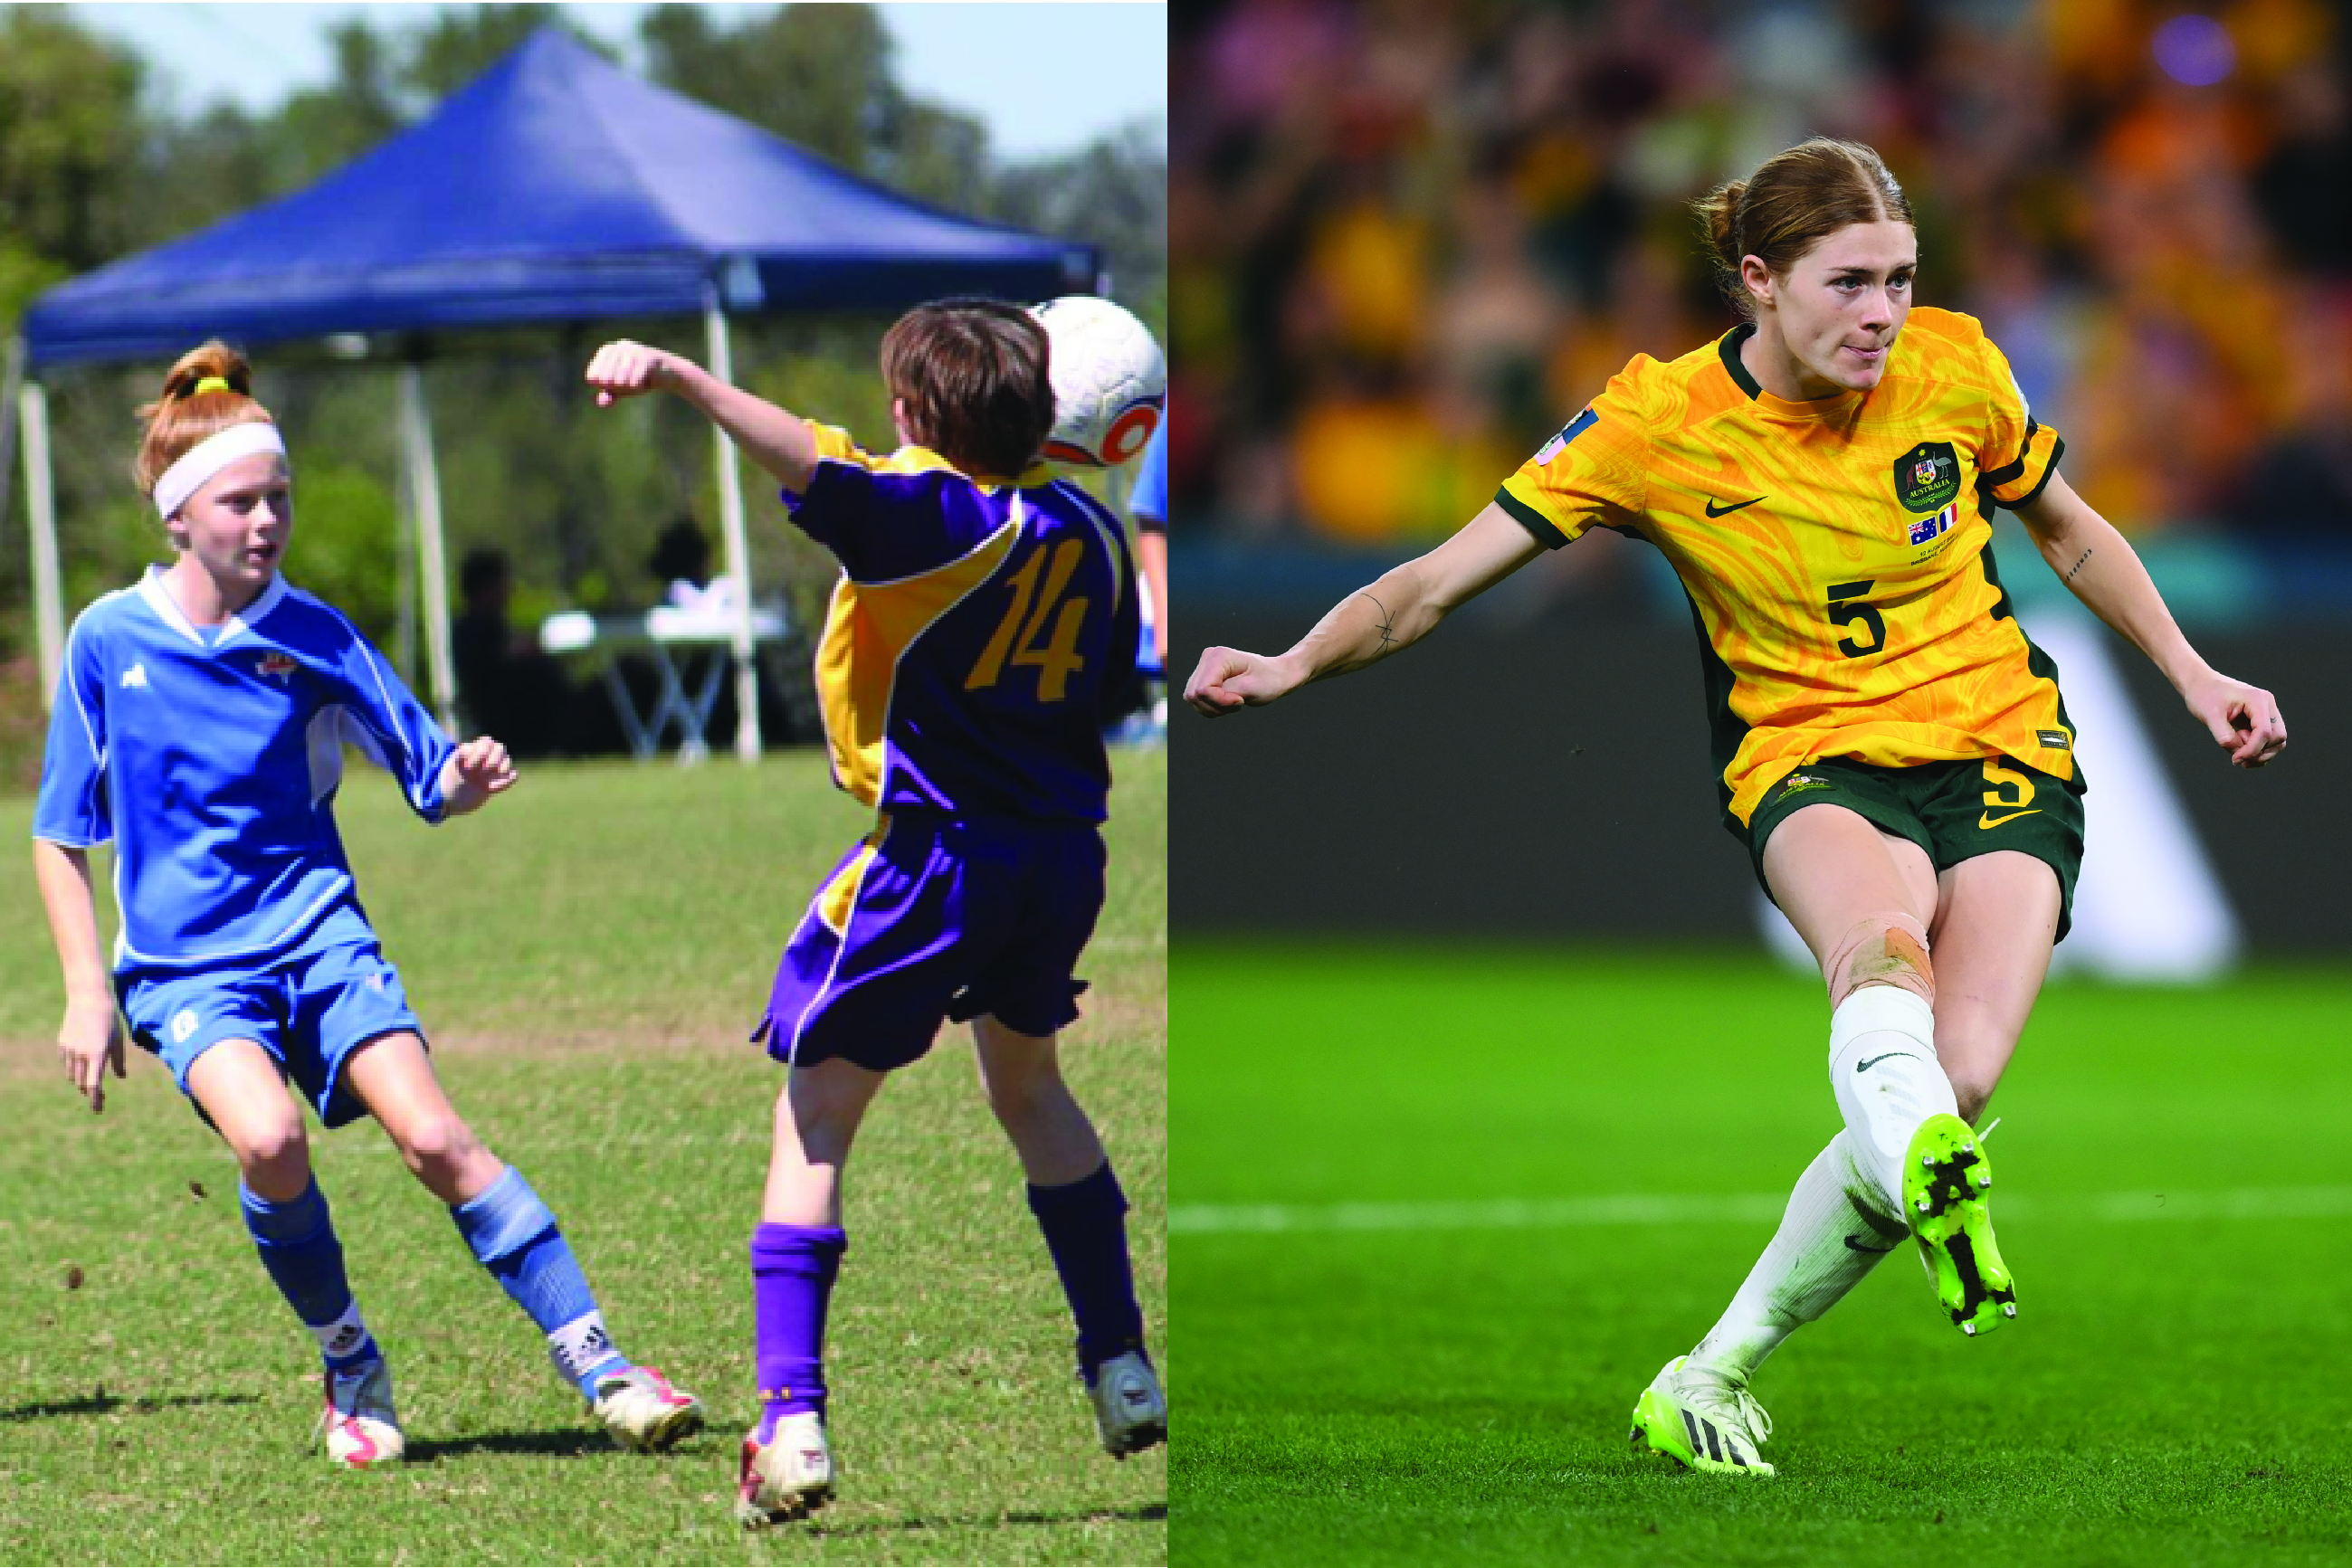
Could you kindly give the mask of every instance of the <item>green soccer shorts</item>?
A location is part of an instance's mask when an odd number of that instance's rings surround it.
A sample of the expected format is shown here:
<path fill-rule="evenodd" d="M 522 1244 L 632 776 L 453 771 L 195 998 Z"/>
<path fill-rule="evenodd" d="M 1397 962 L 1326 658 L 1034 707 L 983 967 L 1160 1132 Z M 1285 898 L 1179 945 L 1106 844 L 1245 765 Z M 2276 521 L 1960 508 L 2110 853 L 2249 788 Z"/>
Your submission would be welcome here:
<path fill-rule="evenodd" d="M 2019 851 L 2049 863 L 2058 877 L 2063 899 L 2055 939 L 2066 936 L 2084 846 L 2083 781 L 2078 765 L 2073 780 L 2064 780 L 2005 757 L 1894 768 L 1834 758 L 1803 764 L 1769 789 L 1744 830 L 1727 815 L 1727 821 L 1748 846 L 1759 884 L 1766 887 L 1761 859 L 1772 831 L 1792 811 L 1818 803 L 1847 807 L 1885 831 L 1916 842 L 1939 873 L 1974 856 L 2002 850 Z"/>

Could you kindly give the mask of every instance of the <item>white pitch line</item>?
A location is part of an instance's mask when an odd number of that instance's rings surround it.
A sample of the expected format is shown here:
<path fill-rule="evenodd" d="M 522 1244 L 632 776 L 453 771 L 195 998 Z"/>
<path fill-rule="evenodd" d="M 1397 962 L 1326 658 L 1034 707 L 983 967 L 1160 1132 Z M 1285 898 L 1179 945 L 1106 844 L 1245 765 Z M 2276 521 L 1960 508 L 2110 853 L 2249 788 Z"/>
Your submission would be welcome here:
<path fill-rule="evenodd" d="M 1738 1195 L 1622 1195 L 1567 1199 L 1404 1203 L 1177 1205 L 1168 1212 L 1167 1229 L 1171 1235 L 1411 1232 L 1773 1221 L 1782 1214 L 1787 1197 L 1769 1193 Z M 2352 1186 L 2049 1196 L 2003 1194 L 1999 1202 L 2003 1218 L 2084 1218 L 2105 1222 L 2178 1219 L 2319 1218 L 2352 1216 Z"/>

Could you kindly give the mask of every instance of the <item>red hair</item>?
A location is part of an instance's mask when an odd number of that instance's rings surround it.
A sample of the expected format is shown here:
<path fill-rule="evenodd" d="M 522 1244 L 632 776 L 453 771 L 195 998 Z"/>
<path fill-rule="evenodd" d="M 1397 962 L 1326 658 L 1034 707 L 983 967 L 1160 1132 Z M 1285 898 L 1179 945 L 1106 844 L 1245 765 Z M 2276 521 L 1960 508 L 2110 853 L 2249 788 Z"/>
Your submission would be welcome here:
<path fill-rule="evenodd" d="M 137 411 L 147 427 L 132 471 L 142 494 L 152 496 L 157 483 L 174 462 L 203 441 L 222 431 L 243 423 L 275 423 L 273 415 L 250 395 L 251 368 L 241 353 L 215 339 L 183 355 L 167 372 L 160 397 Z M 224 385 L 206 386 L 215 380 Z"/>

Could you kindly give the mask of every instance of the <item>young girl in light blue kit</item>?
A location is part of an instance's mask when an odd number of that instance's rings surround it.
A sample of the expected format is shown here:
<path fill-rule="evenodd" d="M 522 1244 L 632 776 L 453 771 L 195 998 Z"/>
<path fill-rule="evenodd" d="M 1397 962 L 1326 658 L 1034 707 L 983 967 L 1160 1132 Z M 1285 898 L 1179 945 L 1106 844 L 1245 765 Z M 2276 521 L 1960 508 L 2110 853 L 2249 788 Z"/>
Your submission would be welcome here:
<path fill-rule="evenodd" d="M 326 1364 L 321 1434 L 331 1462 L 353 1469 L 400 1459 L 404 1450 L 385 1362 L 351 1291 L 326 1200 L 313 1179 L 297 1088 L 330 1129 L 373 1114 L 419 1180 L 446 1205 L 469 1249 L 545 1333 L 554 1364 L 620 1441 L 662 1449 L 700 1427 L 700 1404 L 619 1354 L 557 1221 L 522 1176 L 480 1145 L 438 1085 L 415 1018 L 361 906 L 331 813 L 347 743 L 391 771 L 414 811 L 431 823 L 477 810 L 516 780 L 504 747 L 488 737 L 455 747 L 344 615 L 278 575 L 293 521 L 284 442 L 236 351 L 212 342 L 181 358 L 152 406 L 135 473 L 160 514 L 176 559 L 91 605 L 74 624 L 55 702 L 34 831 L 37 876 L 67 986 L 59 1052 L 75 1086 L 100 1111 L 106 1069 L 124 1071 L 118 1004 L 133 1040 L 159 1058 L 239 1161 L 243 1213 L 265 1267 L 319 1344 Z M 87 851 L 113 841 L 121 920 L 110 977 L 100 952 Z"/>

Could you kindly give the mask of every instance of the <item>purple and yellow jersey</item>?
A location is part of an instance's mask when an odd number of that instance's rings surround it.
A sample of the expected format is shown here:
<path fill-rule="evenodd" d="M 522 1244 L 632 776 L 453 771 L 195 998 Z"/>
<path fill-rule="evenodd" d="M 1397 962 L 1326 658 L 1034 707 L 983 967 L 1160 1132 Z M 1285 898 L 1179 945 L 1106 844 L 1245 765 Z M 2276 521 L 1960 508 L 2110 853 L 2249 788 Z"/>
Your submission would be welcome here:
<path fill-rule="evenodd" d="M 1595 524 L 1646 538 L 1665 554 L 1689 594 L 1701 634 L 1723 805 L 1743 826 L 1773 784 L 1814 758 L 1842 757 L 1887 767 L 2006 756 L 2065 780 L 2074 778 L 2073 737 L 2051 665 L 2020 631 L 1996 572 L 1990 538 L 1993 510 L 2030 503 L 2054 471 L 2063 443 L 2033 418 L 2002 356 L 1971 317 L 1924 307 L 1912 310 L 1875 389 L 1811 402 L 1788 402 L 1761 389 L 1738 357 L 1749 326 L 1666 364 L 1638 355 L 1599 397 L 1505 483 L 1496 500 L 1547 544 L 1562 545 Z"/>
<path fill-rule="evenodd" d="M 879 810 L 1101 821 L 1110 777 L 1101 730 L 1128 693 L 1138 640 L 1137 598 L 1124 532 L 1105 507 L 1040 465 L 1009 483 L 975 479 L 919 445 L 882 457 L 861 451 L 843 430 L 814 424 L 820 461 L 804 494 L 783 493 L 794 522 L 842 563 L 816 661 L 817 682 L 836 783 Z"/>

